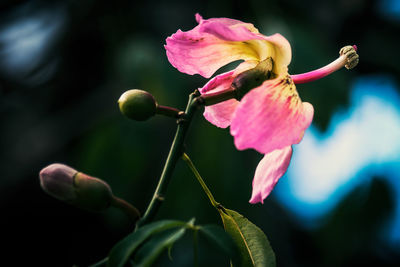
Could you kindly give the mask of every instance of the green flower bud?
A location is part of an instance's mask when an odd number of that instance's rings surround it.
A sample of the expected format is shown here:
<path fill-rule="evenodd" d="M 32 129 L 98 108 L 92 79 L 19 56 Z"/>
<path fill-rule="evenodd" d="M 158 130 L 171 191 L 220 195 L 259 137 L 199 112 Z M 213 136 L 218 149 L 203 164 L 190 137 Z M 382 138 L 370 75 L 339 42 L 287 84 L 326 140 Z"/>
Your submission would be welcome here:
<path fill-rule="evenodd" d="M 107 209 L 111 204 L 113 196 L 110 186 L 105 182 L 97 178 L 89 176 L 83 173 L 79 172 L 74 176 L 74 185 L 77 197 L 73 203 L 75 205 L 85 209 L 95 211 L 99 211 Z"/>
<path fill-rule="evenodd" d="M 39 174 L 41 186 L 46 193 L 58 199 L 73 205 L 87 210 L 96 211 L 100 211 L 108 208 L 111 204 L 113 200 L 113 195 L 111 189 L 108 184 L 101 180 L 79 172 L 69 166 L 62 164 L 52 164 L 41 170 L 40 174 Z"/>
<path fill-rule="evenodd" d="M 118 102 L 120 110 L 123 114 L 129 118 L 134 120 L 143 121 L 148 119 L 156 114 L 157 104 L 153 96 L 149 93 L 145 91 L 137 89 L 132 89 L 123 93 L 119 99 Z"/>
<path fill-rule="evenodd" d="M 276 75 L 272 72 L 274 63 L 271 57 L 269 57 L 262 61 L 256 66 L 253 68 L 243 72 L 238 75 L 233 81 L 232 85 L 236 90 L 237 99 L 240 100 L 246 93 L 255 88 L 261 85 L 266 80 L 275 78 Z"/>

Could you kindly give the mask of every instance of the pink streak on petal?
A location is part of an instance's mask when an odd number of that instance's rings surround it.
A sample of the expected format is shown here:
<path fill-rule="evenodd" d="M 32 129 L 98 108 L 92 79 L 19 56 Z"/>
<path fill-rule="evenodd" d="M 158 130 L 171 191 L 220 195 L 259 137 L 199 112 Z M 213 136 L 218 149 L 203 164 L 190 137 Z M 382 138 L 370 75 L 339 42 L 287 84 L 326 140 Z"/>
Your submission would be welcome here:
<path fill-rule="evenodd" d="M 253 180 L 253 187 L 252 196 L 249 202 L 253 204 L 260 202 L 263 203 L 264 199 L 268 196 L 275 186 L 279 179 L 283 176 L 287 169 L 289 165 L 292 154 L 292 149 L 290 145 L 282 149 L 272 151 L 274 152 L 266 154 L 263 158 L 259 163 L 256 169 L 255 176 Z"/>
<path fill-rule="evenodd" d="M 313 108 L 311 104 L 301 102 L 294 85 L 287 77 L 280 76 L 278 78 L 264 82 L 261 86 L 252 90 L 245 95 L 236 109 L 232 119 L 230 131 L 234 138 L 237 149 L 242 150 L 252 148 L 263 154 L 266 154 L 276 149 L 281 149 L 289 145 L 296 144 L 300 142 L 304 132 L 310 125 L 313 117 Z"/>

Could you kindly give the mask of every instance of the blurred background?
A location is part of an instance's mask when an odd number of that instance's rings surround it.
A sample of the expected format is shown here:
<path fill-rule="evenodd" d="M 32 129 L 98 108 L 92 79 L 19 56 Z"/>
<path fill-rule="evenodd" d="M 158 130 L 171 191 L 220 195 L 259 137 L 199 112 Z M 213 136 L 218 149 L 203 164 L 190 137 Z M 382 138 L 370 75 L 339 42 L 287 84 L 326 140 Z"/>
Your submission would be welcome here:
<path fill-rule="evenodd" d="M 186 141 L 187 151 L 219 202 L 243 214 L 266 233 L 276 254 L 278 266 L 400 266 L 400 68 L 398 46 L 400 39 L 400 0 L 314 0 L 186 1 L 182 0 L 114 1 L 41 0 L 22 1 L 2 0 L 0 6 L 0 168 L 2 173 L 0 181 L 2 261 L 14 263 L 7 266 L 87 266 L 105 257 L 113 245 L 133 229 L 128 220 L 119 210 L 111 209 L 103 213 L 89 213 L 60 202 L 45 194 L 39 186 L 38 172 L 47 164 L 61 162 L 108 182 L 116 195 L 130 201 L 143 212 L 150 200 L 168 152 L 176 127 L 174 120 L 158 116 L 146 122 L 131 121 L 119 114 L 117 99 L 126 89 L 137 88 L 149 91 L 159 103 L 183 109 L 189 93 L 205 84 L 206 78 L 182 74 L 169 64 L 164 49 L 165 39 L 179 29 L 186 31 L 196 26 L 194 16 L 197 11 L 205 18 L 228 17 L 253 23 L 263 34 L 282 33 L 291 43 L 293 55 L 289 70 L 292 74 L 305 72 L 323 66 L 336 58 L 342 45 L 357 44 L 360 57 L 360 64 L 352 71 L 342 70 L 317 82 L 296 86 L 302 99 L 315 105 L 315 117 L 302 142 L 294 147 L 294 156 L 289 170 L 263 205 L 248 204 L 254 170 L 262 156 L 254 151 L 236 151 L 229 130 L 216 128 L 204 120 L 200 112 L 195 118 Z M 177 166 L 164 204 L 156 218 L 188 220 L 194 216 L 198 224 L 221 224 L 219 216 L 209 203 L 196 180 L 181 161 Z M 174 246 L 172 264 L 166 256 L 160 260 L 159 266 L 192 266 L 191 236 Z M 201 266 L 228 266 L 227 260 L 203 242 L 200 247 Z"/>

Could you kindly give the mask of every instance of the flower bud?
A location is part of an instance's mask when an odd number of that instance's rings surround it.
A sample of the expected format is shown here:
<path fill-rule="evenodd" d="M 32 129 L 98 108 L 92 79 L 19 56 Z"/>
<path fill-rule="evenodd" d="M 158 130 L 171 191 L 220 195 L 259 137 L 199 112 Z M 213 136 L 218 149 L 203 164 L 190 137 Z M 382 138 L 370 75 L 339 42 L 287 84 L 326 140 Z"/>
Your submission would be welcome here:
<path fill-rule="evenodd" d="M 120 110 L 123 114 L 129 118 L 134 120 L 143 121 L 148 119 L 156 114 L 157 104 L 153 96 L 149 93 L 145 91 L 137 89 L 132 89 L 123 93 L 119 99 L 118 102 Z"/>
<path fill-rule="evenodd" d="M 272 72 L 273 66 L 273 61 L 271 57 L 269 57 L 262 61 L 256 66 L 253 68 L 243 72 L 237 75 L 232 84 L 232 85 L 236 90 L 237 99 L 240 100 L 246 93 L 255 88 L 259 86 L 266 80 L 275 78 L 275 74 Z"/>
<path fill-rule="evenodd" d="M 96 211 L 100 211 L 108 208 L 111 204 L 113 197 L 112 191 L 108 184 L 101 180 L 79 172 L 68 166 L 61 164 L 52 164 L 41 170 L 39 175 L 40 177 L 41 186 L 46 193 L 58 199 L 73 205 L 87 210 Z"/>
<path fill-rule="evenodd" d="M 55 163 L 48 166 L 42 169 L 39 174 L 40 179 L 40 183 L 43 190 L 50 195 L 58 199 L 69 203 L 78 197 L 77 196 L 73 184 L 73 179 L 77 171 L 69 166 L 62 164 Z"/>

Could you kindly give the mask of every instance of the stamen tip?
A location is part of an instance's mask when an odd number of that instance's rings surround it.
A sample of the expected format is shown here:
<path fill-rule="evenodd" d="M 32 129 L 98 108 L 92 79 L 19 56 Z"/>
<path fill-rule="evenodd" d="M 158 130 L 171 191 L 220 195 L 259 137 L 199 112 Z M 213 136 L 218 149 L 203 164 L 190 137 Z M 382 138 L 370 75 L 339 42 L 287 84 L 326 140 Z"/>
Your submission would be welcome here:
<path fill-rule="evenodd" d="M 351 69 L 355 67 L 358 63 L 359 61 L 359 57 L 356 51 L 357 51 L 357 47 L 356 45 L 350 46 L 350 45 L 342 48 L 339 53 L 340 53 L 341 56 L 345 56 L 347 61 L 345 65 L 345 66 L 347 69 Z"/>

